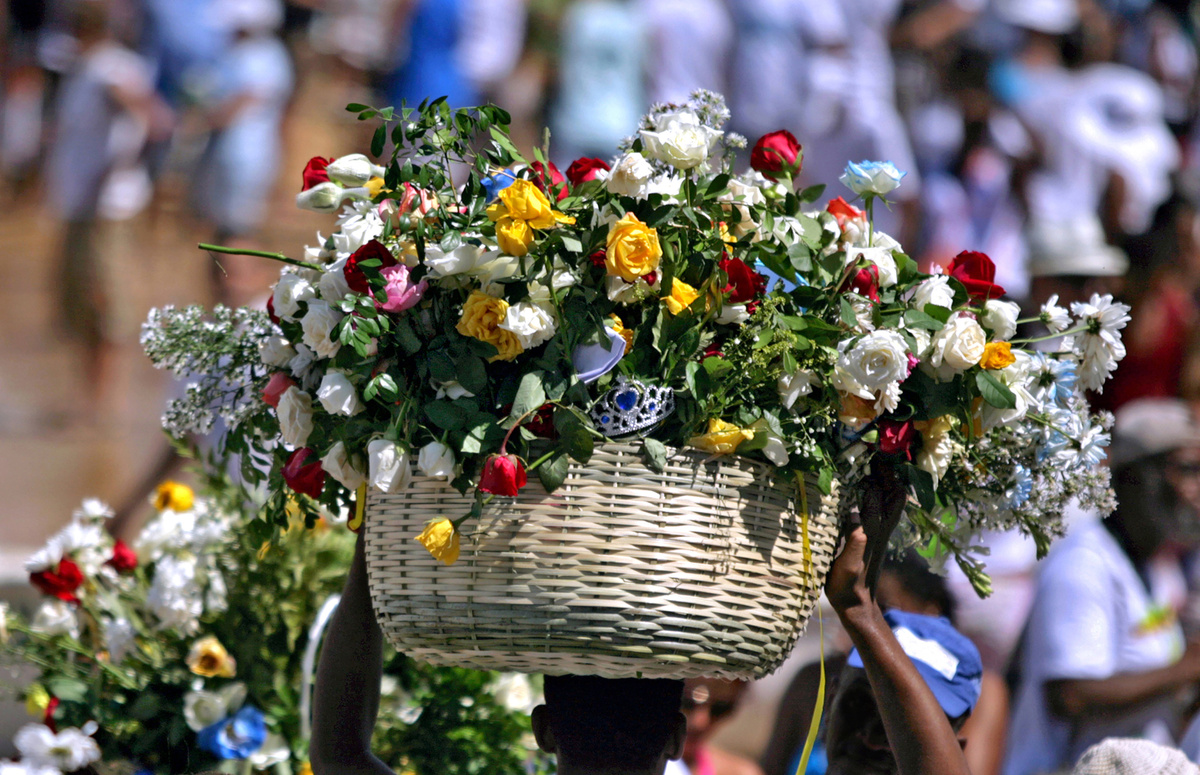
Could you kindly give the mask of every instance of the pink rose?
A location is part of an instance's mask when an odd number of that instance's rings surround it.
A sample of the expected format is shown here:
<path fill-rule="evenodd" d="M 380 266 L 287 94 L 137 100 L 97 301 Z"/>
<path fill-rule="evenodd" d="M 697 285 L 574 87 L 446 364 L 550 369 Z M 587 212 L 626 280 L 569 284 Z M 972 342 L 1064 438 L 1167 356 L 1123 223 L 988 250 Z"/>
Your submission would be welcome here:
<path fill-rule="evenodd" d="M 262 393 L 262 397 L 265 403 L 273 407 L 277 407 L 281 397 L 290 387 L 294 387 L 297 384 L 283 372 L 275 372 L 270 378 Z"/>
<path fill-rule="evenodd" d="M 382 303 L 376 302 L 377 308 L 387 312 L 400 312 L 408 309 L 420 302 L 428 286 L 428 280 L 424 279 L 417 283 L 412 283 L 409 268 L 400 263 L 399 265 L 383 268 L 380 273 L 385 283 L 384 287 L 387 297 L 387 301 Z"/>

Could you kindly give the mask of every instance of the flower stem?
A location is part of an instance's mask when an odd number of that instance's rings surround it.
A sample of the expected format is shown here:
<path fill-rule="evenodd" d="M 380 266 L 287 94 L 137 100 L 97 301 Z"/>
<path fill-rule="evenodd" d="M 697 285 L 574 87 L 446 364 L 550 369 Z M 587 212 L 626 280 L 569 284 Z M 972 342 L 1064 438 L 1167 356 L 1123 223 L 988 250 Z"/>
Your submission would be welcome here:
<path fill-rule="evenodd" d="M 204 243 L 198 243 L 199 249 L 221 254 L 253 256 L 266 258 L 298 267 L 320 271 L 324 271 L 324 267 L 318 264 L 297 260 L 280 253 L 247 249 L 232 248 Z"/>
<path fill-rule="evenodd" d="M 1032 338 L 1011 340 L 1010 344 L 1016 345 L 1021 344 L 1029 344 L 1056 339 L 1080 333 L 1084 333 L 1088 330 L 1088 326 L 1081 326 L 1076 328 L 1062 331 L 1062 332 L 1050 334 L 1039 337 Z"/>
<path fill-rule="evenodd" d="M 526 467 L 527 473 L 535 470 L 542 464 L 552 457 L 558 450 L 551 450 L 540 457 Z"/>

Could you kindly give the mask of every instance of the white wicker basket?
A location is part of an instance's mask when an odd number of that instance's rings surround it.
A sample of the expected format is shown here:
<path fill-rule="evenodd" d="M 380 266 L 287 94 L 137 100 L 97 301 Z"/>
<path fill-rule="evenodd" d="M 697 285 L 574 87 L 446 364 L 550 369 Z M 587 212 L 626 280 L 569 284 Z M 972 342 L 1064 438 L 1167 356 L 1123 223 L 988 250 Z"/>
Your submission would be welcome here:
<path fill-rule="evenodd" d="M 702 675 L 749 679 L 770 673 L 784 661 L 801 633 L 819 595 L 837 540 L 837 490 L 825 497 L 811 482 L 808 489 L 809 519 L 802 519 L 798 486 L 773 476 L 774 467 L 739 458 L 711 458 L 693 450 L 673 451 L 663 474 L 644 466 L 640 445 L 601 444 L 587 465 L 571 464 L 565 485 L 549 496 L 533 476 L 517 498 L 496 498 L 478 519 L 464 523 L 461 558 L 452 566 L 441 565 L 415 539 L 430 518 L 466 514 L 472 502 L 443 481 L 418 476 L 403 494 L 370 496 L 366 520 L 367 558 L 374 609 L 387 637 L 401 651 L 426 662 L 494 670 L 629 677 L 679 678 Z"/>

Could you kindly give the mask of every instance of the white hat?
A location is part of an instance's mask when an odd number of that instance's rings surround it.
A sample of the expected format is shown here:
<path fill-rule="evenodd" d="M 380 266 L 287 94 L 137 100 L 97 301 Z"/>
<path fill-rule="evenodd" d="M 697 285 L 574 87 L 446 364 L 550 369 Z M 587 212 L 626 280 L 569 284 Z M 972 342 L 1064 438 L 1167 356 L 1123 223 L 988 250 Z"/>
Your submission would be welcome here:
<path fill-rule="evenodd" d="M 1187 402 L 1173 398 L 1145 398 L 1132 401 L 1122 407 L 1116 412 L 1110 456 L 1110 463 L 1114 468 L 1138 461 L 1144 458 L 1187 447 L 1200 447 L 1200 428 Z"/>
<path fill-rule="evenodd" d="M 232 31 L 242 30 L 254 32 L 273 31 L 282 25 L 284 17 L 284 9 L 280 0 L 216 0 L 211 7 L 214 18 L 218 27 Z"/>
<path fill-rule="evenodd" d="M 1082 756 L 1072 771 L 1072 775 L 1200 775 L 1200 770 L 1181 751 L 1143 739 L 1109 738 L 1089 748 Z"/>
<path fill-rule="evenodd" d="M 1028 269 L 1031 276 L 1050 276 L 1077 275 L 1101 277 L 1123 276 L 1128 271 L 1129 261 L 1123 251 L 1106 243 L 1101 224 L 1097 216 L 1090 213 L 1082 213 L 1068 221 L 1034 220 L 1028 228 Z"/>
<path fill-rule="evenodd" d="M 1064 34 L 1069 32 L 1080 23 L 1078 0 L 995 0 L 993 8 L 1000 19 L 1012 25 L 1049 34 Z"/>

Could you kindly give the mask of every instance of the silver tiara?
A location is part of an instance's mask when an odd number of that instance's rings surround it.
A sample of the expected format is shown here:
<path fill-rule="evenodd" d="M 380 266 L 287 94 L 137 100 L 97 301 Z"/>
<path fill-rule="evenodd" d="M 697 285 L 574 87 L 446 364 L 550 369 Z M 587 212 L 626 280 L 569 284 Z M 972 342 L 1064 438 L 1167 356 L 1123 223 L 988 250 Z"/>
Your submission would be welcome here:
<path fill-rule="evenodd" d="M 616 386 L 599 399 L 589 414 L 602 434 L 610 438 L 633 434 L 653 427 L 675 411 L 674 390 L 669 387 L 652 385 L 648 386 L 636 380 L 629 380 L 623 376 L 618 376 Z"/>

